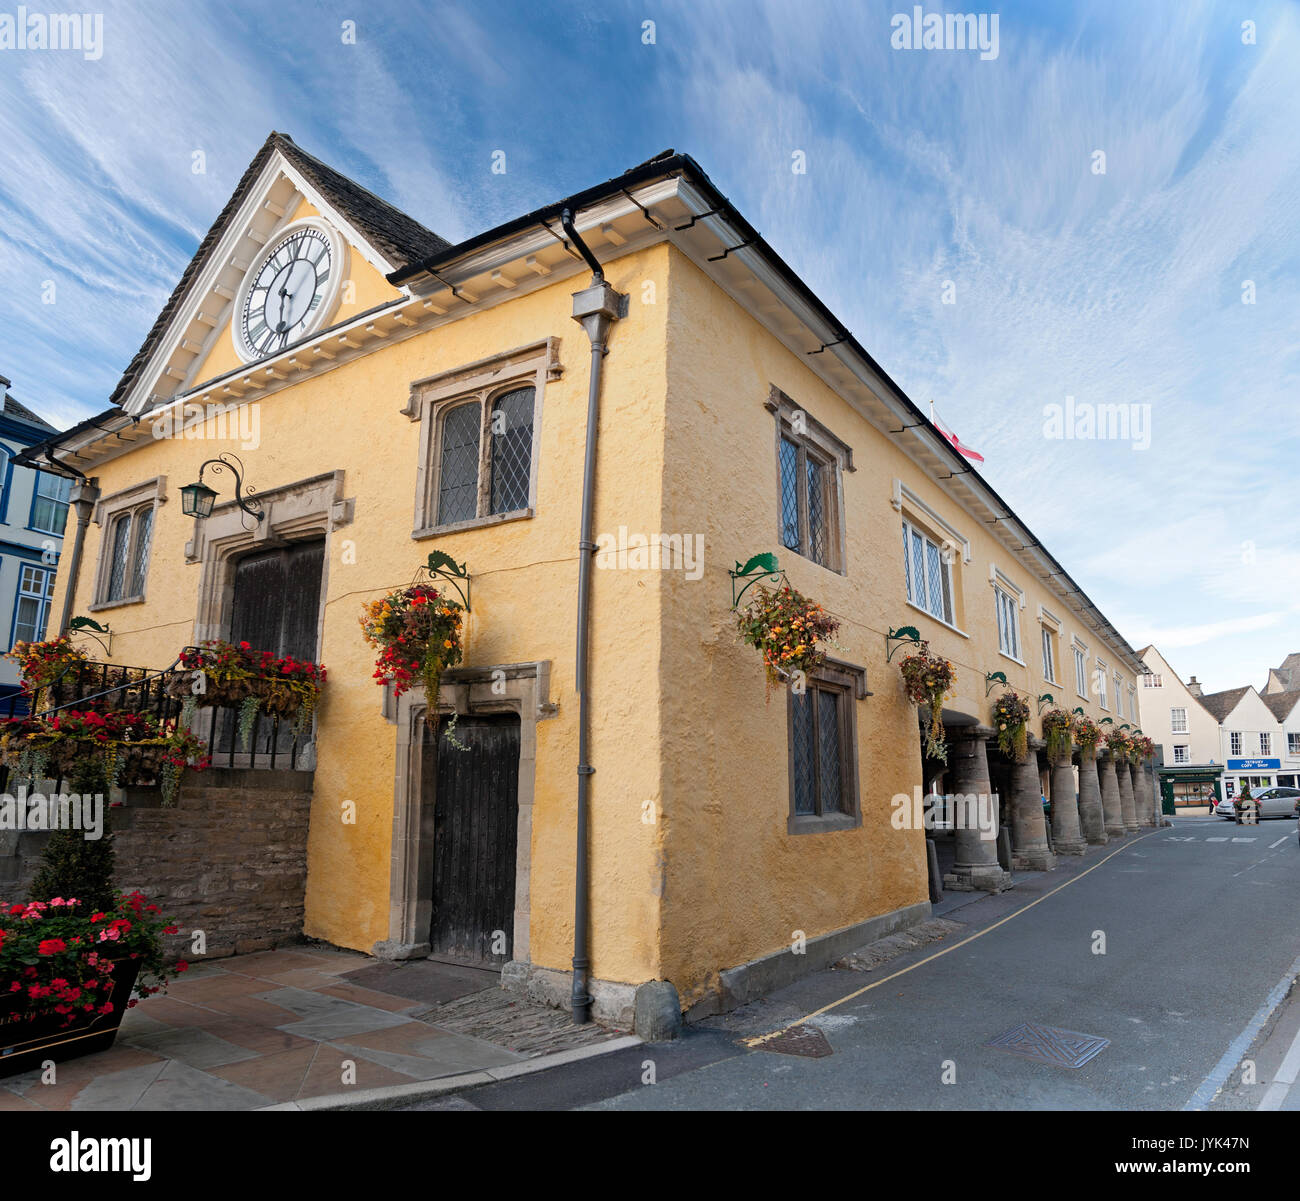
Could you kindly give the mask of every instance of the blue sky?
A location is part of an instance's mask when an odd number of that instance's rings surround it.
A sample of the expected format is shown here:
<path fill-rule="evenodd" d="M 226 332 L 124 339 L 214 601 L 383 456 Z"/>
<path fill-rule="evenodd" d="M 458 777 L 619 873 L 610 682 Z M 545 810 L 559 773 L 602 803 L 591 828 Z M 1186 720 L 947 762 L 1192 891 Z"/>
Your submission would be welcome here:
<path fill-rule="evenodd" d="M 104 13 L 104 55 L 0 50 L 0 367 L 15 395 L 58 424 L 100 411 L 190 256 L 269 130 L 275 127 L 454 241 L 608 177 L 670 146 L 690 153 L 922 407 L 933 398 L 941 418 L 986 456 L 985 474 L 1136 647 L 1154 640 L 1181 675 L 1197 674 L 1211 690 L 1254 682 L 1300 644 L 1300 555 L 1294 521 L 1300 354 L 1300 12 L 1294 4 L 1102 3 L 1000 4 L 998 55 L 891 49 L 891 16 L 912 4 L 692 0 L 688 3 L 279 3 L 96 4 Z M 1150 405 L 1150 443 L 1046 439 L 1044 406 L 1079 402 Z M 343 21 L 357 21 L 356 45 L 343 43 Z M 1255 44 L 1242 44 L 1244 19 L 1256 22 Z M 791 172 L 793 152 L 806 154 L 807 174 Z M 506 152 L 506 174 L 490 171 L 496 150 Z M 46 280 L 55 281 L 55 304 L 41 303 Z"/>

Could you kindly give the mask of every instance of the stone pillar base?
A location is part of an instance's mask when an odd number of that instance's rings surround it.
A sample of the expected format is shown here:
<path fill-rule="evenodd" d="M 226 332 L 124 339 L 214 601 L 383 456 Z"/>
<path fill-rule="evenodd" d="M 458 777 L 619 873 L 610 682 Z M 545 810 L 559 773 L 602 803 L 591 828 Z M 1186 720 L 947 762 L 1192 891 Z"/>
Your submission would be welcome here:
<path fill-rule="evenodd" d="M 1068 841 L 1055 840 L 1054 849 L 1058 855 L 1075 856 L 1083 856 L 1086 852 L 1087 842 L 1081 839 L 1077 841 Z"/>
<path fill-rule="evenodd" d="M 1127 829 L 1122 823 L 1113 825 L 1108 823 L 1106 827 L 1106 833 L 1109 839 L 1122 837 L 1126 835 Z"/>
<path fill-rule="evenodd" d="M 1050 849 L 1035 847 L 1015 851 L 1012 860 L 1013 871 L 1050 871 L 1056 867 L 1056 856 Z"/>
<path fill-rule="evenodd" d="M 1012 874 L 996 865 L 974 865 L 968 866 L 956 865 L 944 878 L 943 882 L 945 890 L 964 891 L 972 891 L 979 890 L 997 893 L 1013 887 Z"/>

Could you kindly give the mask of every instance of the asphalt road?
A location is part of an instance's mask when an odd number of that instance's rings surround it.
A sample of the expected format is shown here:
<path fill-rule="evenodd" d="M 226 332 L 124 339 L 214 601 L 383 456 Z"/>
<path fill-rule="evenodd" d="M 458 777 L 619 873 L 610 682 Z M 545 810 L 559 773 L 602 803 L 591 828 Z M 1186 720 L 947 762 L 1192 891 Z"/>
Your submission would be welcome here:
<path fill-rule="evenodd" d="M 946 915 L 964 927 L 947 938 L 868 972 L 823 970 L 739 1012 L 691 1027 L 681 1041 L 635 1048 L 421 1105 L 427 1109 L 1023 1109 L 1146 1109 L 1255 1108 L 1300 1028 L 1300 1003 L 1286 1001 L 1284 984 L 1300 966 L 1300 850 L 1293 820 L 1241 827 L 1218 818 L 1177 818 L 1174 828 L 1141 833 L 1049 872 L 1019 875 L 1016 888 L 998 897 L 975 897 Z M 1037 1023 L 1110 1041 L 1077 1070 L 1035 1061 L 986 1044 L 1021 1023 Z M 805 1020 L 824 1034 L 832 1054 L 806 1058 L 746 1046 L 743 1039 Z M 1253 1087 L 1241 1084 L 1240 1062 L 1259 1054 L 1261 1080 Z M 1274 1107 L 1291 1108 L 1289 1102 L 1274 1088 Z"/>

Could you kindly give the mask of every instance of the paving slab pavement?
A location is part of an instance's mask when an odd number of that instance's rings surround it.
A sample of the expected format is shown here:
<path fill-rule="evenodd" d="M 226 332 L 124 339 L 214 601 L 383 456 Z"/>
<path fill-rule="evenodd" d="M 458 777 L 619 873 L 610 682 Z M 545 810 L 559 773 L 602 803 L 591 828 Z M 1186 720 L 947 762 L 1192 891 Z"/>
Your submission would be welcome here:
<path fill-rule="evenodd" d="M 197 964 L 174 982 L 166 994 L 145 999 L 127 1013 L 112 1049 L 57 1064 L 48 1083 L 39 1070 L 0 1078 L 0 1111 L 242 1110 L 273 1107 L 342 1107 L 361 1095 L 382 1100 L 386 1090 L 416 1090 L 477 1073 L 513 1074 L 557 1052 L 599 1053 L 606 1044 L 627 1045 L 616 1030 L 573 1026 L 564 1014 L 504 994 L 496 972 L 424 960 L 394 965 L 357 953 L 305 945 Z M 451 1005 L 447 1026 L 438 1017 Z"/>

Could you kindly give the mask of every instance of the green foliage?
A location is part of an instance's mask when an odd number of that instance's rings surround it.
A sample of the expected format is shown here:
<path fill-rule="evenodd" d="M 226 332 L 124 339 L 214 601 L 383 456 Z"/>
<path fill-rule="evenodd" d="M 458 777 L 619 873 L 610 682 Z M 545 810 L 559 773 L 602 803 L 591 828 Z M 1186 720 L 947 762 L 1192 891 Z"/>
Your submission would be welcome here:
<path fill-rule="evenodd" d="M 75 898 L 91 909 L 111 910 L 115 903 L 115 854 L 109 819 L 109 810 L 106 806 L 103 833 L 100 839 L 87 839 L 84 831 L 76 829 L 60 829 L 51 833 L 43 853 L 41 864 L 30 890 L 30 900 L 49 901 L 56 897 Z"/>

